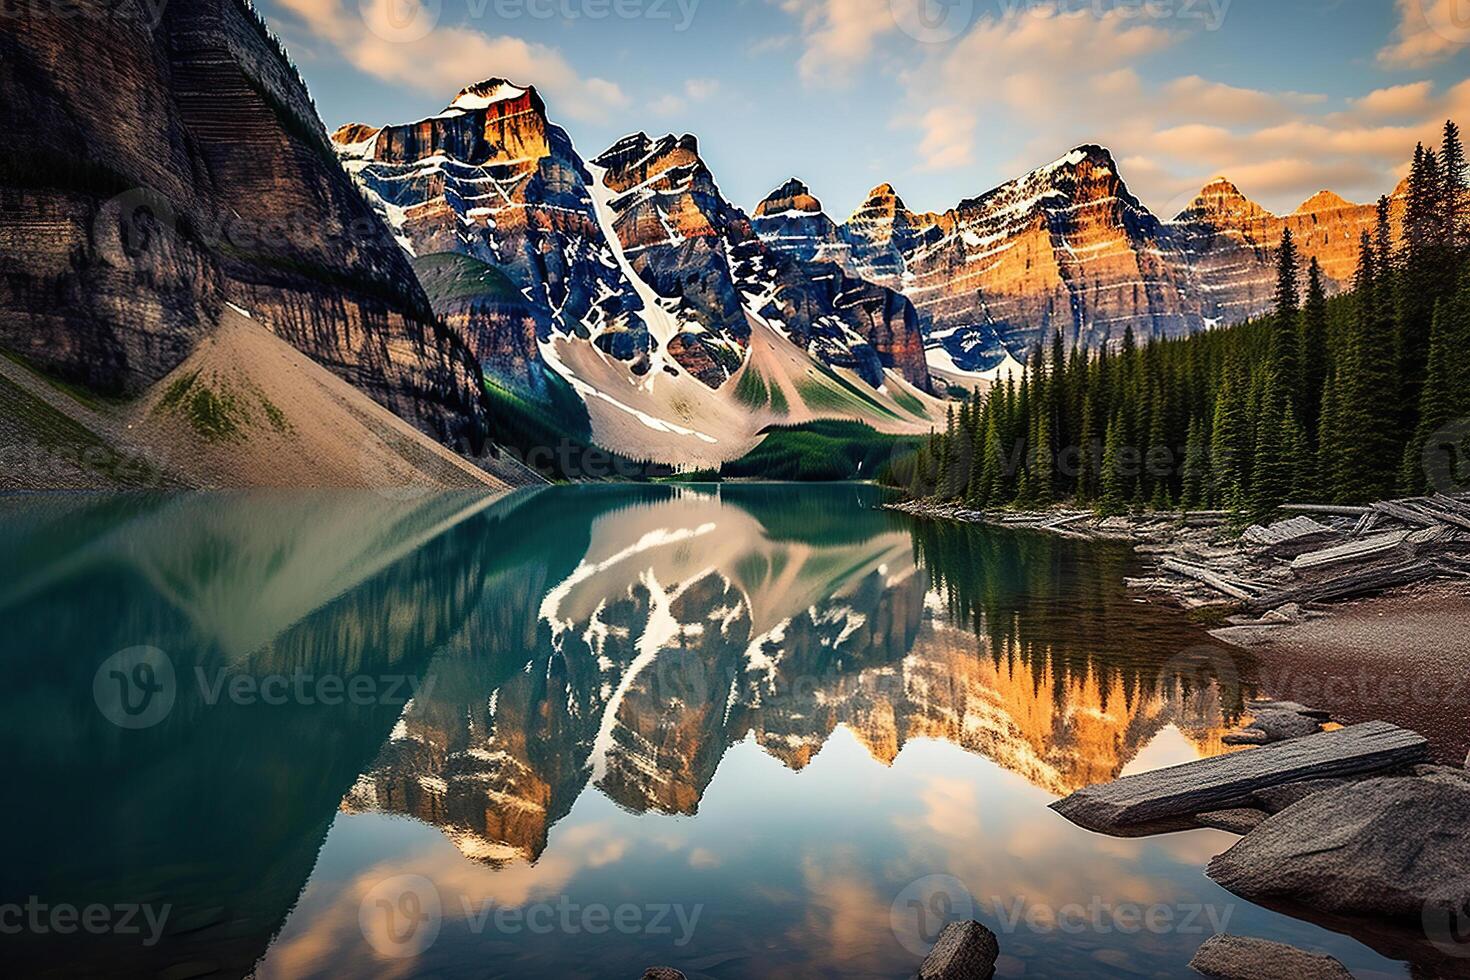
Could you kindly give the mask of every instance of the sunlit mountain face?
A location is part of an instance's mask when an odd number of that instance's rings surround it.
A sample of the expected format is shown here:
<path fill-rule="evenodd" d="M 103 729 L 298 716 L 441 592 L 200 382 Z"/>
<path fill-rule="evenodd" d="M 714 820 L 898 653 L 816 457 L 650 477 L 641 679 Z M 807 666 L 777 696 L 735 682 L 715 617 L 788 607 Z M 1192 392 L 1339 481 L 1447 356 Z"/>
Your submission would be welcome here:
<path fill-rule="evenodd" d="M 0 560 L 27 573 L 0 584 L 0 621 L 14 667 L 0 715 L 8 743 L 36 747 L 7 761 L 12 806 L 4 808 L 7 889 L 74 903 L 154 902 L 171 910 L 159 937 L 29 935 L 15 948 L 31 973 L 157 975 L 634 975 L 660 961 L 708 976 L 904 975 L 918 962 L 900 922 L 904 889 L 934 873 L 952 874 L 982 920 L 1089 899 L 1210 906 L 1375 969 L 1387 962 L 1349 939 L 1242 904 L 1208 882 L 1200 869 L 1229 839 L 1211 830 L 1143 841 L 1108 841 L 1078 830 L 1045 808 L 1060 794 L 1123 773 L 1224 751 L 1219 739 L 1255 690 L 1253 661 L 1202 650 L 1199 630 L 1174 612 L 1132 602 L 1119 584 L 1134 558 L 1124 549 L 912 520 L 884 511 L 874 487 L 558 488 L 501 498 L 301 496 L 6 500 L 0 514 Z M 1001 937 L 1009 972 L 1123 963 L 1143 972 L 1178 973 L 1205 935 L 1094 936 L 1015 926 Z M 485 910 L 598 905 L 680 909 L 670 932 L 512 929 Z M 435 941 L 406 955 L 375 930 L 374 890 L 406 876 L 429 883 L 439 908 Z M 137 663 L 115 658 L 139 646 L 159 651 L 146 677 L 171 699 L 149 724 L 119 723 L 110 684 L 137 677 Z"/>

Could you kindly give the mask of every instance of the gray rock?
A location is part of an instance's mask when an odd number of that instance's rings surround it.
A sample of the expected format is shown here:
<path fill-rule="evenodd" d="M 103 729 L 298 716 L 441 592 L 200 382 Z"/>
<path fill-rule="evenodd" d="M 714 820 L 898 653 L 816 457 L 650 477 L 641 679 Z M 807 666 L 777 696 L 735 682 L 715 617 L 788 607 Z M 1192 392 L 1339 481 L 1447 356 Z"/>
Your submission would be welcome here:
<path fill-rule="evenodd" d="M 1227 734 L 1223 740 L 1225 744 L 1240 745 L 1263 745 L 1318 733 L 1321 729 L 1321 713 L 1292 702 L 1253 702 L 1250 706 L 1252 720 L 1247 727 Z"/>
<path fill-rule="evenodd" d="M 1298 603 L 1288 603 L 1264 614 L 1261 620 L 1290 624 L 1304 622 L 1307 618 L 1306 613 Z"/>
<path fill-rule="evenodd" d="M 1426 779 L 1442 781 L 1455 785 L 1461 785 L 1470 786 L 1470 771 L 1444 766 L 1423 764 L 1412 767 L 1410 771 L 1413 776 Z"/>
<path fill-rule="evenodd" d="M 1352 980 L 1352 975 L 1336 958 L 1307 952 L 1288 945 L 1259 939 L 1218 934 L 1205 942 L 1190 963 L 1190 967 L 1199 973 L 1217 980 Z"/>
<path fill-rule="evenodd" d="M 998 939 L 993 932 L 978 921 L 953 922 L 944 928 L 930 954 L 922 964 L 917 975 L 920 980 L 984 980 L 992 976 L 999 953 Z"/>
<path fill-rule="evenodd" d="M 681 971 L 668 967 L 652 967 L 645 971 L 642 980 L 686 980 L 685 975 Z"/>
<path fill-rule="evenodd" d="M 1312 794 L 1270 818 L 1210 864 L 1207 875 L 1234 893 L 1255 902 L 1278 900 L 1329 913 L 1420 922 L 1427 916 L 1454 916 L 1463 900 L 1470 857 L 1470 782 L 1410 776 L 1375 778 Z"/>
<path fill-rule="evenodd" d="M 1250 700 L 1246 705 L 1253 710 L 1281 711 L 1290 712 L 1321 720 L 1329 720 L 1331 716 L 1329 712 L 1309 707 L 1293 701 Z"/>
<path fill-rule="evenodd" d="M 1270 814 L 1263 810 L 1250 808 L 1236 808 L 1202 813 L 1195 816 L 1195 821 L 1204 827 L 1221 830 L 1242 835 L 1248 834 L 1266 820 Z"/>
<path fill-rule="evenodd" d="M 1260 789 L 1253 794 L 1256 801 L 1270 814 L 1275 814 L 1315 793 L 1349 784 L 1353 780 L 1342 778 L 1328 778 L 1326 779 L 1311 779 Z"/>

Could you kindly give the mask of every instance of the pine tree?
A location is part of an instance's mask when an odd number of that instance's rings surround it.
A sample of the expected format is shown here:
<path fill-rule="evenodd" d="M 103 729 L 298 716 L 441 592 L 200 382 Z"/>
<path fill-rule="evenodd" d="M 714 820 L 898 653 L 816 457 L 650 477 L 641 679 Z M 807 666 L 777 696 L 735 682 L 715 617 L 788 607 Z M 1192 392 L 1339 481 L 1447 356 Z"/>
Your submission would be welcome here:
<path fill-rule="evenodd" d="M 1126 479 L 1123 456 L 1125 445 L 1121 415 L 1114 415 L 1108 427 L 1104 446 L 1101 489 L 1102 493 L 1099 511 L 1103 516 L 1114 516 L 1123 514 L 1127 510 Z"/>
<path fill-rule="evenodd" d="M 1244 496 L 1247 488 L 1247 468 L 1252 457 L 1249 433 L 1249 419 L 1241 390 L 1241 381 L 1235 372 L 1227 371 L 1218 395 L 1212 429 L 1211 458 L 1211 469 L 1215 482 L 1215 498 L 1222 501 Z"/>
<path fill-rule="evenodd" d="M 1278 256 L 1271 357 L 1271 363 L 1276 377 L 1283 384 L 1295 385 L 1300 375 L 1300 364 L 1298 344 L 1300 279 L 1297 250 L 1290 229 L 1283 232 Z"/>
<path fill-rule="evenodd" d="M 1459 128 L 1451 119 L 1445 123 L 1440 163 L 1443 173 L 1443 200 L 1444 216 L 1442 220 L 1450 247 L 1457 251 L 1463 251 L 1467 245 L 1467 236 L 1470 232 L 1470 201 L 1467 197 L 1467 170 L 1465 154 Z"/>
<path fill-rule="evenodd" d="M 1280 505 L 1285 502 L 1292 489 L 1294 479 L 1292 451 L 1286 444 L 1285 419 L 1291 411 L 1284 393 L 1278 390 L 1273 380 L 1268 386 L 1262 413 L 1258 419 L 1258 430 L 1249 491 L 1250 517 L 1258 523 L 1267 523 L 1274 518 Z"/>
<path fill-rule="evenodd" d="M 1206 509 L 1211 503 L 1210 494 L 1209 448 L 1202 419 L 1196 418 L 1191 419 L 1185 451 L 1181 503 L 1185 509 Z"/>
<path fill-rule="evenodd" d="M 1322 393 L 1328 367 L 1328 321 L 1327 302 L 1319 262 L 1314 256 L 1309 264 L 1307 291 L 1301 319 L 1301 336 L 1299 347 L 1301 354 L 1298 387 L 1302 419 L 1309 439 L 1316 440 Z"/>
<path fill-rule="evenodd" d="M 1470 408 L 1464 376 L 1456 371 L 1457 351 L 1464 360 L 1464 352 L 1470 341 L 1470 289 L 1462 289 L 1452 302 L 1443 303 L 1437 308 L 1432 327 L 1428 371 L 1423 389 L 1417 429 L 1405 448 L 1401 481 L 1404 491 L 1411 494 L 1423 493 L 1427 489 L 1444 490 L 1442 486 L 1429 487 L 1429 475 L 1426 471 L 1426 447 L 1433 436 Z"/>

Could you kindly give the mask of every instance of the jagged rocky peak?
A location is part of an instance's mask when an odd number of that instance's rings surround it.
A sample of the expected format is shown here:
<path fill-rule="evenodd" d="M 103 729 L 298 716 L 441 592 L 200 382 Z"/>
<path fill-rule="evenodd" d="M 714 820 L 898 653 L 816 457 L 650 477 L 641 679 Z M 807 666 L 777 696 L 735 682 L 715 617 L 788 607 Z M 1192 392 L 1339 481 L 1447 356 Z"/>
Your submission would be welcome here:
<path fill-rule="evenodd" d="M 402 247 L 420 259 L 419 274 L 433 277 L 435 310 L 465 333 L 485 367 L 499 379 L 534 395 L 543 395 L 547 368 L 537 347 L 558 337 L 588 339 L 635 370 L 644 364 L 649 345 L 642 304 L 620 267 L 593 205 L 589 173 L 566 132 L 550 121 L 536 88 L 494 77 L 461 89 L 443 112 L 430 118 L 373 131 L 361 124 L 342 128 L 334 138 L 344 164 L 393 228 Z"/>
<path fill-rule="evenodd" d="M 545 104 L 533 86 L 519 86 L 497 77 L 464 88 L 440 114 L 408 124 L 384 127 L 376 136 L 349 141 L 339 138 L 349 126 L 333 137 L 339 145 L 372 141 L 366 155 L 380 162 L 406 163 L 442 154 L 460 163 L 476 165 L 532 162 L 554 154 L 566 156 L 571 143 L 562 131 L 548 122 Z M 366 127 L 346 135 L 364 136 Z"/>
<path fill-rule="evenodd" d="M 698 138 L 691 134 L 677 135 L 667 134 L 655 140 L 642 131 L 620 139 L 591 163 L 608 171 L 604 181 L 605 185 L 615 192 L 620 193 L 666 174 L 666 181 L 687 178 L 697 171 L 709 172 L 700 158 Z M 682 174 L 669 174 L 678 169 Z"/>
<path fill-rule="evenodd" d="M 342 146 L 349 146 L 367 143 L 380 132 L 380 128 L 357 122 L 353 122 L 344 125 L 334 132 L 331 137 L 333 143 Z"/>
<path fill-rule="evenodd" d="M 1002 216 L 1094 202 L 1129 208 L 1144 213 L 1148 210 L 1129 192 L 1109 149 L 1097 144 L 1082 144 L 1056 160 L 983 195 L 974 202 L 961 203 L 959 210 L 994 209 L 998 204 L 1003 210 Z"/>
<path fill-rule="evenodd" d="M 1269 215 L 1266 210 L 1246 197 L 1235 184 L 1223 176 L 1215 178 L 1204 186 L 1189 206 L 1174 219 L 1178 222 L 1206 220 L 1218 223 L 1223 219 L 1233 222 L 1258 219 Z"/>
<path fill-rule="evenodd" d="M 473 111 L 487 109 L 491 106 L 502 103 L 534 104 L 544 113 L 544 106 L 536 92 L 534 86 L 520 87 L 503 78 L 491 78 L 466 87 L 456 96 L 449 108 L 464 111 Z"/>
<path fill-rule="evenodd" d="M 1318 192 L 1301 204 L 1293 214 L 1312 214 L 1352 208 L 1357 206 L 1334 192 L 1325 189 Z"/>
<path fill-rule="evenodd" d="M 820 201 L 812 195 L 808 186 L 797 178 L 792 178 L 768 195 L 755 209 L 755 217 L 762 218 L 787 214 L 794 212 L 801 214 L 820 214 L 823 209 Z"/>

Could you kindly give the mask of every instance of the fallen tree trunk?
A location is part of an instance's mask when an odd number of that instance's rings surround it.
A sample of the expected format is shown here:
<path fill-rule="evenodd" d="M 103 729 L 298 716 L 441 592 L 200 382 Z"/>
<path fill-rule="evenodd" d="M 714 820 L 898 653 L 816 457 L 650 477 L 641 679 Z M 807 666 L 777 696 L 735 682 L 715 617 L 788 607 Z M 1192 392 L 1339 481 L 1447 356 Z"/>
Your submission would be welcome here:
<path fill-rule="evenodd" d="M 1290 563 L 1293 571 L 1300 572 L 1336 564 L 1367 559 L 1392 551 L 1402 546 L 1409 537 L 1409 531 L 1395 531 L 1300 555 Z"/>
<path fill-rule="evenodd" d="M 1248 600 L 1249 607 L 1254 610 L 1267 610 L 1292 602 L 1304 604 L 1354 598 L 1419 581 L 1434 576 L 1439 570 L 1436 561 L 1412 560 L 1395 565 L 1380 565 L 1355 571 L 1324 581 L 1304 584 L 1294 588 L 1255 597 Z"/>
<path fill-rule="evenodd" d="M 1107 783 L 1087 787 L 1051 805 L 1054 810 L 1086 829 L 1108 833 L 1143 824 L 1249 804 L 1255 791 L 1302 780 L 1370 773 L 1426 761 L 1430 746 L 1424 736 L 1380 720 L 1321 734 L 1292 739 L 1267 746 L 1123 778 Z"/>
<path fill-rule="evenodd" d="M 1166 570 L 1203 583 L 1230 597 L 1247 601 L 1253 599 L 1254 593 L 1247 590 L 1245 584 L 1232 581 L 1204 567 L 1190 564 L 1171 557 L 1162 561 L 1162 567 Z"/>

